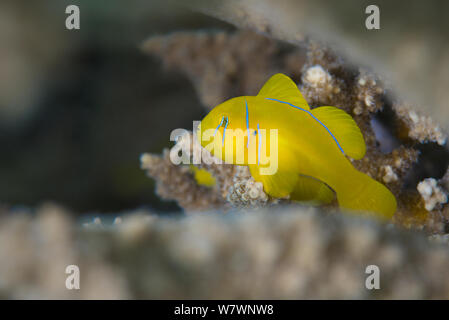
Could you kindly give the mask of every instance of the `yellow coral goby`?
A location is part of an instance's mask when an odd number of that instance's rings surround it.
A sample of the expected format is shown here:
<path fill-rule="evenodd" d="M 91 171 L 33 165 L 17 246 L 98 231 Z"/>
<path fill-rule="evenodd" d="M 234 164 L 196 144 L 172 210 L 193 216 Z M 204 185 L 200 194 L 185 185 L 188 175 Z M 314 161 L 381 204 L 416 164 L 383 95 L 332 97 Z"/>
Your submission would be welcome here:
<path fill-rule="evenodd" d="M 396 211 L 396 200 L 392 193 L 382 184 L 355 169 L 347 158 L 360 159 L 365 155 L 366 148 L 362 133 L 350 115 L 338 108 L 330 106 L 319 107 L 311 110 L 295 83 L 286 75 L 276 74 L 267 81 L 257 96 L 246 96 L 230 99 L 215 107 L 202 121 L 198 136 L 203 148 L 209 143 L 201 139 L 204 130 L 215 128 L 223 135 L 227 129 L 248 131 L 247 138 L 251 135 L 250 128 L 278 129 L 278 171 L 272 175 L 260 175 L 258 164 L 248 164 L 247 148 L 233 148 L 236 153 L 245 153 L 244 158 L 255 180 L 262 182 L 266 193 L 274 197 L 283 197 L 290 196 L 292 200 L 328 203 L 332 201 L 335 193 L 340 207 L 353 211 L 373 213 L 379 218 L 390 219 Z M 223 147 L 220 157 L 225 161 L 225 140 L 223 136 Z M 260 138 L 257 142 L 257 148 L 262 143 Z M 227 120 L 223 126 L 223 119 Z"/>

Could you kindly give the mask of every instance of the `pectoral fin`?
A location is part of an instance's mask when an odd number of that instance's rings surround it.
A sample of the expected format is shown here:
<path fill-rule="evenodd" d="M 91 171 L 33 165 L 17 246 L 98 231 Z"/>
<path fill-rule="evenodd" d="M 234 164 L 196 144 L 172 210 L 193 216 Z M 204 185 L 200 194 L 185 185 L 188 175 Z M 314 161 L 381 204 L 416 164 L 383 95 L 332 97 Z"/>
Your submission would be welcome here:
<path fill-rule="evenodd" d="M 363 158 L 366 152 L 366 147 L 364 139 L 359 127 L 357 125 L 353 118 L 346 112 L 338 108 L 330 106 L 324 106 L 313 109 L 311 113 L 325 125 L 333 135 L 343 150 L 345 154 L 354 159 L 359 159 Z"/>
<path fill-rule="evenodd" d="M 279 73 L 272 76 L 264 85 L 258 94 L 257 97 L 276 99 L 287 102 L 307 110 L 311 110 L 307 102 L 302 95 L 297 86 L 289 77 L 283 74 Z"/>
<path fill-rule="evenodd" d="M 324 183 L 314 178 L 306 176 L 300 175 L 291 195 L 290 199 L 292 200 L 304 202 L 310 202 L 316 204 L 327 204 L 333 201 L 335 197 L 334 192 Z"/>
<path fill-rule="evenodd" d="M 335 196 L 333 191 L 324 183 L 314 178 L 305 176 L 289 171 L 279 171 L 273 175 L 259 175 L 259 166 L 255 165 L 251 165 L 249 166 L 251 174 L 256 181 L 264 183 L 263 184 L 264 191 L 269 195 L 276 198 L 284 198 L 290 195 L 290 199 L 295 201 L 308 202 L 315 204 L 327 204 L 333 201 Z"/>

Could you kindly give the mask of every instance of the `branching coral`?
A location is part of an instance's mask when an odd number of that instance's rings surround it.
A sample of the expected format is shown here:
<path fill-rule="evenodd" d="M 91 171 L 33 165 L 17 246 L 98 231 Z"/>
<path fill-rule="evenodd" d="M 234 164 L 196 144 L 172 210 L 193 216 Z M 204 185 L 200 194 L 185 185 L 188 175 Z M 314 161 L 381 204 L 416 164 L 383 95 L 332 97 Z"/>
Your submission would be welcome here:
<path fill-rule="evenodd" d="M 187 166 L 177 166 L 172 163 L 169 156 L 169 150 L 165 149 L 162 156 L 149 154 L 143 154 L 141 157 L 141 168 L 147 170 L 148 175 L 154 178 L 157 182 L 156 191 L 159 196 L 164 199 L 173 199 L 178 201 L 179 205 L 188 210 L 192 209 L 201 210 L 216 208 L 223 204 L 223 200 L 219 195 L 216 189 L 212 189 L 198 185 L 193 177 L 192 173 Z"/>
<path fill-rule="evenodd" d="M 143 154 L 141 158 L 141 165 L 143 169 L 147 170 L 147 174 L 157 180 L 157 192 L 162 198 L 176 200 L 185 210 L 209 210 L 213 208 L 229 209 L 231 207 L 258 207 L 277 202 L 279 200 L 269 198 L 263 190 L 263 186 L 252 178 L 247 167 L 218 163 L 218 159 L 214 158 L 210 153 L 203 149 L 190 132 L 186 132 L 178 140 L 176 145 L 171 150 L 165 149 L 162 156 L 147 154 Z M 197 166 L 208 171 L 215 177 L 216 184 L 212 189 L 198 185 L 187 165 L 174 165 L 170 158 L 170 152 L 184 150 L 186 159 L 193 161 L 193 154 L 200 154 L 203 161 Z"/>
<path fill-rule="evenodd" d="M 402 125 L 406 127 L 405 133 L 407 134 L 409 138 L 420 142 L 420 143 L 435 142 L 441 145 L 445 145 L 447 138 L 447 136 L 443 133 L 441 129 L 430 117 L 421 115 L 417 112 L 413 110 L 409 107 L 405 105 L 397 103 L 394 107 L 394 109 L 399 118 L 405 123 Z"/>

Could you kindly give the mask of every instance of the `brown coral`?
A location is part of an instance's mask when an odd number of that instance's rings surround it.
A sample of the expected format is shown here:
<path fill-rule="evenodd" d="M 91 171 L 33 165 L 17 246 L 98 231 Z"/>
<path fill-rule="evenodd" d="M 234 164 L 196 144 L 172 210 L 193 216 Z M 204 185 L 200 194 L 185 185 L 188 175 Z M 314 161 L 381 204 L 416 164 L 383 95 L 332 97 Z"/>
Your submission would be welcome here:
<path fill-rule="evenodd" d="M 404 122 L 403 125 L 405 128 L 404 133 L 411 139 L 423 143 L 434 142 L 440 145 L 445 145 L 447 137 L 442 131 L 441 129 L 430 117 L 421 115 L 417 112 L 411 109 L 410 106 L 398 103 L 394 107 L 394 109 L 399 118 Z"/>

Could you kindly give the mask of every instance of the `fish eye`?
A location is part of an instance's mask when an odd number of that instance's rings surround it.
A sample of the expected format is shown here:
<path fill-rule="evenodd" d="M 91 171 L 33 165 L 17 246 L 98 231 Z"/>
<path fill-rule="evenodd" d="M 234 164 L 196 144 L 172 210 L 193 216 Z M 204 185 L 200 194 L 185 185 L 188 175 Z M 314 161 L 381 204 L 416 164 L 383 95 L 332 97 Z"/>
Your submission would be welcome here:
<path fill-rule="evenodd" d="M 229 122 L 228 116 L 223 116 L 221 123 L 222 128 L 223 127 L 227 127 L 227 126 Z"/>
<path fill-rule="evenodd" d="M 257 135 L 257 130 L 256 130 L 252 133 L 255 135 Z"/>

